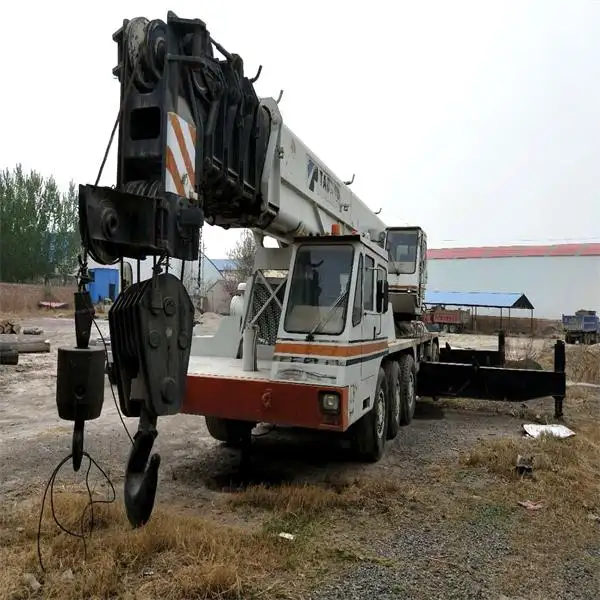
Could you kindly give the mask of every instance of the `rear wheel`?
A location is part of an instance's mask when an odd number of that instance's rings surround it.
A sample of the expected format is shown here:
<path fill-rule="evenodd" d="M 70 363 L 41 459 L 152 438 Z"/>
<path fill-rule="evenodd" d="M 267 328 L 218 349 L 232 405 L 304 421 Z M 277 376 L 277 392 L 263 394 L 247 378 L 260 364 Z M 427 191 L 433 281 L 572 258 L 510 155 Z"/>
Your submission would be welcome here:
<path fill-rule="evenodd" d="M 413 418 L 416 406 L 416 371 L 414 358 L 408 354 L 401 356 L 399 361 L 400 373 L 400 398 L 401 402 L 400 425 L 404 426 L 410 424 Z"/>
<path fill-rule="evenodd" d="M 254 424 L 246 421 L 242 421 L 206 416 L 205 419 L 207 428 L 211 436 L 218 441 L 224 442 L 231 446 L 240 447 L 245 439 L 251 434 Z"/>
<path fill-rule="evenodd" d="M 387 439 L 394 439 L 398 434 L 400 427 L 401 399 L 400 394 L 400 367 L 397 361 L 392 361 L 387 363 L 385 368 L 388 387 L 388 412 Z"/>
<path fill-rule="evenodd" d="M 384 369 L 380 367 L 378 375 L 377 382 L 372 409 L 359 420 L 356 424 L 353 439 L 353 444 L 354 450 L 359 460 L 367 462 L 376 462 L 383 456 L 387 435 L 388 407 L 388 388 Z"/>

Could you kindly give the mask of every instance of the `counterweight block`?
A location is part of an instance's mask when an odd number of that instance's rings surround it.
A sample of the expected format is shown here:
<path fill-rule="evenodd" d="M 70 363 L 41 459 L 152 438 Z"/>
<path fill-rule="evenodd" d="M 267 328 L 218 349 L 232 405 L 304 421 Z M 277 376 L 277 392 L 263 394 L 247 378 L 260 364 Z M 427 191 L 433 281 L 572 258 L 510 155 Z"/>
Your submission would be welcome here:
<path fill-rule="evenodd" d="M 58 349 L 56 401 L 59 417 L 64 420 L 82 422 L 97 419 L 101 414 L 104 399 L 105 355 L 104 349 L 100 347 L 80 348 L 68 348 L 62 347 Z"/>

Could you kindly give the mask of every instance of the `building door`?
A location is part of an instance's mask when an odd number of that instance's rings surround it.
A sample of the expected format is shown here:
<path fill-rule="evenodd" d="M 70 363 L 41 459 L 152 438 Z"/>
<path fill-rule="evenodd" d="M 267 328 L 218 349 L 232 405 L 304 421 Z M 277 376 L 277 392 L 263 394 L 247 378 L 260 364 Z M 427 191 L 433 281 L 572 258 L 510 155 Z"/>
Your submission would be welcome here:
<path fill-rule="evenodd" d="M 114 283 L 109 283 L 108 295 L 110 299 L 114 302 L 116 298 L 116 284 Z"/>

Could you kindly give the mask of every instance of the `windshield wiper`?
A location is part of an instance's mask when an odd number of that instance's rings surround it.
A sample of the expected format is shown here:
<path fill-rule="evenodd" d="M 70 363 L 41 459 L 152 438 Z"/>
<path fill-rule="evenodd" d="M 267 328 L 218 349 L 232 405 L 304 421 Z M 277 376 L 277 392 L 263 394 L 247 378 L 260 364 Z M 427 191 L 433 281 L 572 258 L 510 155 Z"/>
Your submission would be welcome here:
<path fill-rule="evenodd" d="M 348 296 L 349 292 L 349 286 L 338 297 L 333 304 L 307 335 L 306 337 L 306 341 L 314 341 L 314 335 L 317 331 L 319 329 L 327 323 L 333 313 L 333 310 Z"/>

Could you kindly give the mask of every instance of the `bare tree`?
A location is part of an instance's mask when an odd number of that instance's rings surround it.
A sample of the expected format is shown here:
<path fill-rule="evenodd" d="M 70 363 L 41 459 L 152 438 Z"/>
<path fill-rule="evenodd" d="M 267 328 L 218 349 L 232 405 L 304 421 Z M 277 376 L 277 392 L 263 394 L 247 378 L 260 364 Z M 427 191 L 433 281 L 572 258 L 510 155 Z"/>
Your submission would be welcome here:
<path fill-rule="evenodd" d="M 223 274 L 227 291 L 233 296 L 239 283 L 247 280 L 252 274 L 254 266 L 254 259 L 257 248 L 255 240 L 252 231 L 246 229 L 242 231 L 240 238 L 232 249 L 228 252 L 228 257 L 232 264 L 232 268 Z"/>

